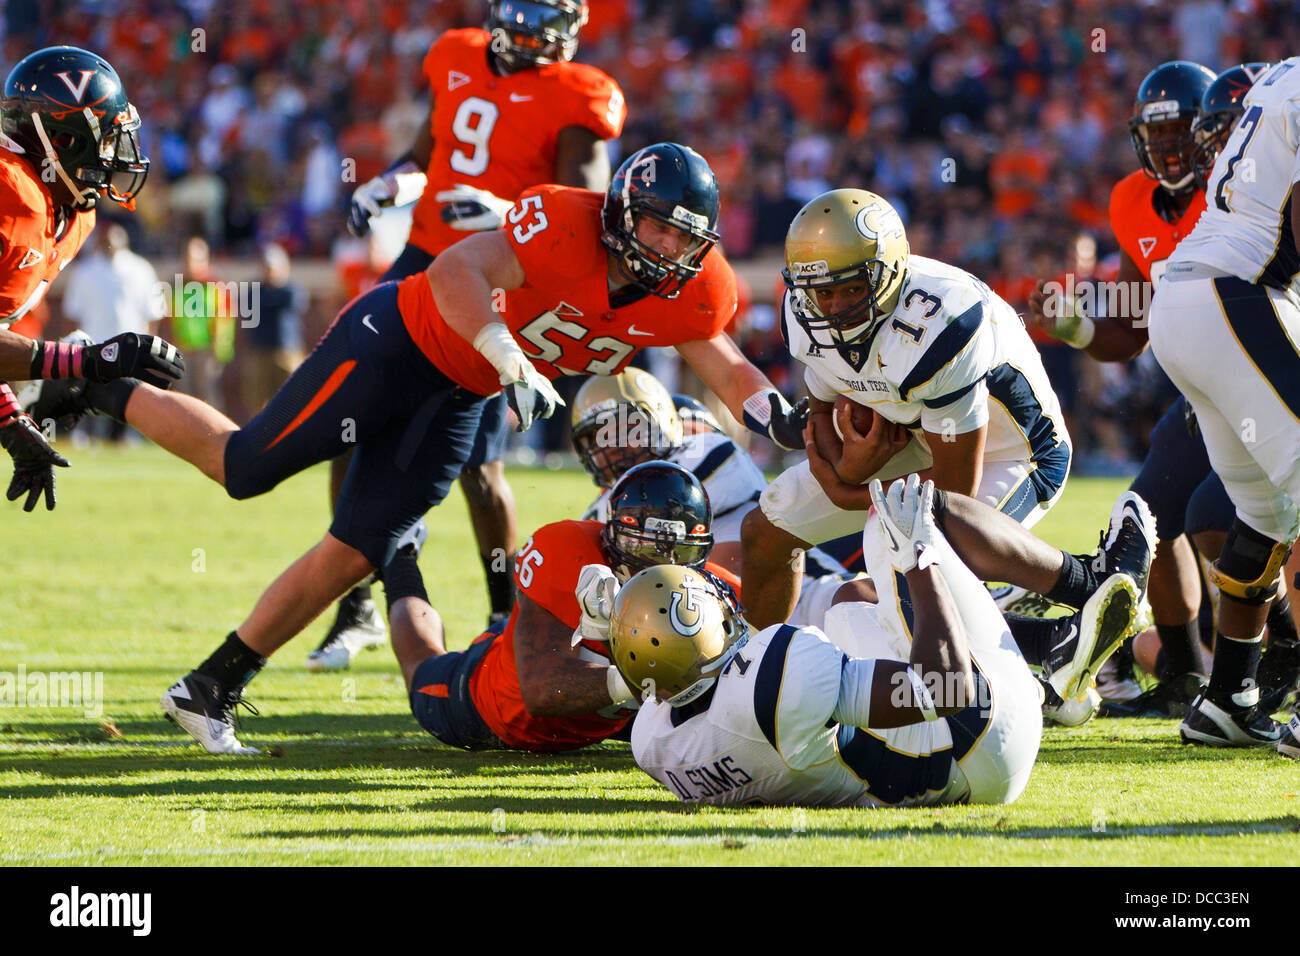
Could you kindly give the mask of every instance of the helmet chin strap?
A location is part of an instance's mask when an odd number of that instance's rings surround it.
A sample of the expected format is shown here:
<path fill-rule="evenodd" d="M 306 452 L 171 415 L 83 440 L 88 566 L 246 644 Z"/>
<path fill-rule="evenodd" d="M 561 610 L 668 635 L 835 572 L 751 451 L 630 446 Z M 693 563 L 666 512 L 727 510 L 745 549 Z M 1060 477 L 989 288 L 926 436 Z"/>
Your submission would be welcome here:
<path fill-rule="evenodd" d="M 39 113 L 32 113 L 31 117 L 38 137 L 45 151 L 46 160 L 54 169 L 66 188 L 74 198 L 74 205 L 81 209 L 92 209 L 96 204 L 97 192 L 94 188 L 88 187 L 81 188 L 70 177 L 60 162 L 49 138 L 45 131 Z"/>

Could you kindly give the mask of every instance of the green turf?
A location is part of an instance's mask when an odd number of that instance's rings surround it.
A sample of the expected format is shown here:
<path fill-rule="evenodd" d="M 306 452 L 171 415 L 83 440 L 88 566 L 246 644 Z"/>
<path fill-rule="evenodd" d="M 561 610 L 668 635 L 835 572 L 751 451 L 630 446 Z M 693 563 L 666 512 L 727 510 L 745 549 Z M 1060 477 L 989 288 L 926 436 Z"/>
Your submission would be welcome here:
<path fill-rule="evenodd" d="M 626 745 L 615 742 L 568 755 L 468 754 L 441 747 L 410 718 L 394 664 L 385 650 L 367 653 L 344 675 L 309 675 L 301 664 L 327 625 L 321 620 L 273 659 L 250 691 L 263 716 L 244 720 L 243 738 L 267 749 L 261 758 L 208 757 L 160 716 L 159 694 L 238 624 L 265 583 L 318 537 L 324 526 L 325 472 L 319 468 L 252 502 L 232 503 L 217 487 L 155 449 L 72 451 L 73 467 L 59 475 L 59 510 L 28 515 L 9 504 L 0 523 L 0 546 L 9 563 L 9 606 L 0 625 L 0 672 L 102 671 L 103 715 L 76 708 L 0 706 L 0 864 L 596 863 L 1109 864 L 1224 865 L 1292 863 L 1300 850 L 1300 782 L 1295 765 L 1270 752 L 1226 753 L 1181 747 L 1172 721 L 1095 722 L 1079 730 L 1049 729 L 1029 788 L 1015 805 L 889 811 L 689 808 L 635 770 Z M 421 562 L 454 646 L 467 644 L 486 615 L 486 600 L 462 501 L 457 494 L 433 515 L 432 537 Z M 1091 549 L 1121 482 L 1076 480 L 1039 530 L 1064 548 Z M 524 529 L 576 513 L 593 489 L 579 473 L 514 470 L 511 474 Z"/>

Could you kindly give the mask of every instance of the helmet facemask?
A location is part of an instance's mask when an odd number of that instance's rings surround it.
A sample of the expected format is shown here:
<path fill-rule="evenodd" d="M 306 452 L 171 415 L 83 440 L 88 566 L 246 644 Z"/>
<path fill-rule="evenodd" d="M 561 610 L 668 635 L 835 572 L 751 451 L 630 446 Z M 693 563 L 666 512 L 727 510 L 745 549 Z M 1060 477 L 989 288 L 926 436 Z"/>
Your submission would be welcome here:
<path fill-rule="evenodd" d="M 637 465 L 648 461 L 665 459 L 681 445 L 673 433 L 672 423 L 660 424 L 651 410 L 628 402 L 604 403 L 589 411 L 573 431 L 573 441 L 579 458 L 595 482 L 603 488 L 612 487 L 625 472 Z"/>
<path fill-rule="evenodd" d="M 666 211 L 651 202 L 633 202 L 625 207 L 618 259 L 619 272 L 627 280 L 645 287 L 650 293 L 665 299 L 675 298 L 685 283 L 702 271 L 704 258 L 719 238 L 719 234 L 710 229 L 704 216 L 694 213 L 679 205 Z M 674 257 L 658 250 L 639 237 L 638 230 L 646 218 L 690 237 L 685 250 Z"/>
<path fill-rule="evenodd" d="M 1131 139 L 1141 166 L 1148 176 L 1157 180 L 1166 190 L 1177 193 L 1195 188 L 1195 164 L 1193 154 L 1198 141 L 1193 133 L 1193 116 L 1178 112 L 1162 114 L 1152 108 L 1163 104 L 1155 103 L 1144 106 L 1142 116 L 1131 120 L 1129 126 Z"/>
<path fill-rule="evenodd" d="M 713 534 L 702 524 L 689 529 L 684 521 L 651 516 L 646 518 L 643 526 L 627 515 L 620 520 L 613 518 L 607 522 L 602 532 L 602 543 L 612 569 L 621 581 L 625 581 L 640 571 L 653 566 L 669 564 L 697 568 L 703 567 L 713 546 Z"/>
<path fill-rule="evenodd" d="M 41 145 L 46 165 L 53 169 L 72 197 L 77 208 L 85 210 L 94 208 L 101 193 L 129 210 L 135 209 L 135 199 L 145 183 L 150 161 L 143 155 L 138 138 L 140 119 L 134 106 L 128 104 L 128 110 L 120 114 L 105 129 L 90 107 L 83 110 L 91 134 L 100 136 L 96 143 L 88 135 L 74 132 L 65 128 L 48 130 L 40 112 L 30 114 L 33 129 Z"/>
<path fill-rule="evenodd" d="M 571 60 L 577 52 L 579 30 L 586 23 L 588 11 L 585 5 L 569 0 L 554 0 L 548 3 L 525 0 L 499 0 L 492 5 L 486 28 L 492 35 L 491 49 L 510 72 Z"/>
<path fill-rule="evenodd" d="M 825 263 L 794 263 L 782 272 L 783 281 L 790 292 L 791 307 L 796 319 L 816 346 L 835 348 L 869 344 L 887 316 L 883 312 L 885 290 L 891 290 L 899 269 L 878 258 L 873 258 L 853 267 L 834 271 L 825 270 Z M 855 282 L 865 285 L 865 293 L 855 304 L 827 315 L 819 304 L 817 291 Z M 827 332 L 828 340 L 819 340 L 816 333 Z"/>

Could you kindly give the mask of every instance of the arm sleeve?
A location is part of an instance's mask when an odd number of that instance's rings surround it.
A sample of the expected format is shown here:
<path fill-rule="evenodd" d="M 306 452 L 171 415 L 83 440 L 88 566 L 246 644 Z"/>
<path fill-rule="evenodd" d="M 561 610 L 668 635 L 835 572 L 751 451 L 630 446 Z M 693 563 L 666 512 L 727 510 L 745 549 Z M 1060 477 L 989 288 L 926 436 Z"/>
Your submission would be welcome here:
<path fill-rule="evenodd" d="M 577 279 L 603 268 L 604 251 L 599 234 L 599 215 L 582 203 L 581 197 L 590 196 L 586 191 L 546 185 L 525 189 L 508 213 L 504 230 L 526 276 L 555 275 Z"/>
<path fill-rule="evenodd" d="M 581 614 L 574 591 L 581 566 L 591 563 L 604 563 L 604 559 L 589 537 L 582 533 L 582 522 L 564 521 L 544 526 L 537 530 L 517 555 L 515 563 L 515 582 L 521 593 L 525 593 L 533 602 L 572 629 L 577 628 Z"/>
<path fill-rule="evenodd" d="M 838 699 L 831 716 L 839 723 L 859 727 L 868 727 L 870 718 L 869 707 L 876 663 L 875 659 L 851 658 L 845 656 L 842 661 Z"/>
<path fill-rule="evenodd" d="M 627 107 L 623 92 L 614 80 L 602 72 L 589 66 L 573 73 L 572 91 L 573 95 L 573 107 L 566 119 L 566 125 L 580 126 L 589 130 L 599 138 L 605 140 L 617 138 L 621 134 L 627 115 Z"/>
<path fill-rule="evenodd" d="M 910 399 L 922 401 L 922 427 L 926 432 L 960 434 L 976 430 L 988 421 L 988 391 L 985 382 L 995 356 L 995 343 L 993 329 L 985 318 L 983 301 L 977 300 L 953 320 L 936 339 L 916 369 L 909 376 L 918 378 L 932 370 L 932 374 L 916 383 L 910 392 Z"/>

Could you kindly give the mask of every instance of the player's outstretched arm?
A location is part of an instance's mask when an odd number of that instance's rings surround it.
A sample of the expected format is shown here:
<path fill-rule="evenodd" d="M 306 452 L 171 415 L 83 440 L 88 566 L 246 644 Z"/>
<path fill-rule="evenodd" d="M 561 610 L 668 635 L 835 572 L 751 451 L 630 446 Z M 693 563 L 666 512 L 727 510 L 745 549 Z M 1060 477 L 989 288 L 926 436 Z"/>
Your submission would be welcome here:
<path fill-rule="evenodd" d="M 608 189 L 611 171 L 606 143 L 584 126 L 566 126 L 558 132 L 556 143 L 555 183 L 604 193 Z"/>
<path fill-rule="evenodd" d="M 1128 291 L 1129 315 L 1093 319 L 1077 314 L 1074 303 L 1061 296 L 1049 294 L 1041 280 L 1030 295 L 1028 320 L 1054 338 L 1083 351 L 1100 362 L 1127 361 L 1138 356 L 1148 345 L 1148 336 L 1144 311 L 1140 305 L 1150 299 L 1149 285 L 1129 255 L 1121 250 L 1117 286 Z"/>
<path fill-rule="evenodd" d="M 797 450 L 802 444 L 800 436 L 808 415 L 806 399 L 792 407 L 764 374 L 755 367 L 724 332 L 711 338 L 693 340 L 676 346 L 679 354 L 708 387 L 722 400 L 734 418 L 756 433 L 767 436 L 777 444 L 789 450 Z"/>
<path fill-rule="evenodd" d="M 36 344 L 33 340 L 17 334 L 6 329 L 0 329 L 0 381 L 19 381 L 28 379 L 34 348 Z"/>
<path fill-rule="evenodd" d="M 524 704 L 529 714 L 538 717 L 570 717 L 590 714 L 632 700 L 634 696 L 613 666 L 581 660 L 578 648 L 571 646 L 572 630 L 522 592 L 517 599 L 519 607 L 514 636 L 517 673 Z"/>

